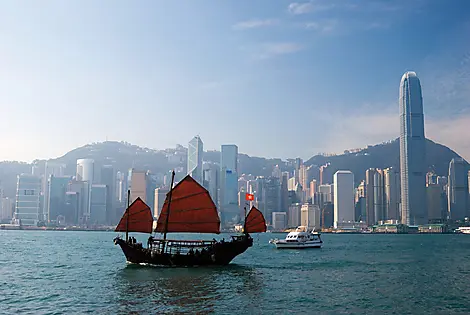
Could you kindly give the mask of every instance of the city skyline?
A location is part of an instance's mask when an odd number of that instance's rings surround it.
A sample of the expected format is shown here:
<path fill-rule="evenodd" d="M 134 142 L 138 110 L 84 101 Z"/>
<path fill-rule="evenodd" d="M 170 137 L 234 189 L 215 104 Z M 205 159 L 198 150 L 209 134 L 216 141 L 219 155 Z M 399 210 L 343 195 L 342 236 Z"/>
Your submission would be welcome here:
<path fill-rule="evenodd" d="M 318 152 L 335 152 L 398 138 L 396 110 L 396 77 L 411 69 L 419 72 L 426 98 L 426 131 L 430 139 L 449 146 L 466 159 L 470 159 L 470 141 L 462 136 L 470 120 L 468 105 L 470 90 L 469 24 L 465 13 L 470 5 L 465 1 L 455 1 L 453 6 L 435 0 L 390 3 L 382 1 L 366 1 L 356 4 L 347 4 L 341 1 L 261 2 L 250 5 L 238 2 L 216 3 L 210 2 L 186 3 L 183 11 L 178 4 L 168 2 L 166 10 L 160 10 L 160 4 L 150 2 L 137 6 L 121 2 L 85 3 L 73 2 L 25 6 L 16 2 L 2 3 L 0 7 L 2 50 L 0 81 L 3 91 L 0 95 L 0 107 L 7 115 L 0 116 L 0 132 L 5 136 L 0 153 L 0 160 L 31 160 L 57 157 L 78 146 L 106 139 L 131 142 L 141 146 L 163 149 L 185 141 L 195 133 L 205 139 L 205 147 L 210 150 L 218 148 L 221 143 L 237 143 L 248 155 L 287 158 L 291 152 L 306 159 Z M 303 134 L 322 135 L 308 140 L 292 137 L 288 133 L 276 134 L 285 121 L 294 121 L 304 127 Z M 137 117 L 159 117 L 158 123 L 134 125 L 125 120 L 124 113 Z M 260 127 L 255 135 L 247 125 Z"/>

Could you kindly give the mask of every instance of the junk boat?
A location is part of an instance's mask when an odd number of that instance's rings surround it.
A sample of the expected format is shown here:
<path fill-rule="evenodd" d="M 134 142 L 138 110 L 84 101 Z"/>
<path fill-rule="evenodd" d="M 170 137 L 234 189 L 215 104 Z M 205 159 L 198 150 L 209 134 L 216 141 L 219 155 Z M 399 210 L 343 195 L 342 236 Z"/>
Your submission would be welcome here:
<path fill-rule="evenodd" d="M 321 248 L 323 242 L 322 241 L 319 233 L 312 230 L 311 233 L 307 232 L 307 227 L 303 226 L 299 226 L 295 231 L 288 234 L 284 240 L 274 239 L 270 240 L 269 243 L 273 244 L 279 249 L 288 249 L 317 248 Z"/>
<path fill-rule="evenodd" d="M 126 210 L 115 230 L 117 232 L 126 232 L 125 240 L 119 236 L 114 239 L 114 244 L 120 246 L 128 262 L 132 263 L 171 266 L 181 266 L 186 267 L 212 265 L 228 265 L 236 256 L 241 254 L 253 245 L 253 240 L 249 233 L 266 232 L 266 224 L 263 214 L 253 206 L 247 216 L 245 211 L 245 219 L 243 233 L 232 236 L 230 241 L 187 240 L 167 239 L 167 233 L 205 233 L 220 234 L 220 221 L 216 207 L 207 190 L 188 175 L 173 188 L 175 173 L 173 170 L 170 192 L 168 192 L 158 220 L 155 232 L 163 233 L 163 239 L 158 239 L 150 235 L 147 242 L 147 248 L 142 243 L 138 243 L 134 237 L 129 237 L 129 232 L 152 233 L 153 225 L 153 218 L 150 208 L 138 197 Z"/>

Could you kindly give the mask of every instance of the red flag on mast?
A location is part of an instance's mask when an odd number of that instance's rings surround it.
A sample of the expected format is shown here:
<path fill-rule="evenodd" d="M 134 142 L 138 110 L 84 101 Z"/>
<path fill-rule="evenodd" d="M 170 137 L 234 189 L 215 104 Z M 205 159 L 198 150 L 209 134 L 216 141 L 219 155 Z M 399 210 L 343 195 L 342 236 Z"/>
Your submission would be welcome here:
<path fill-rule="evenodd" d="M 254 199 L 254 195 L 252 194 L 246 193 L 245 195 L 245 199 L 248 201 L 253 201 Z"/>

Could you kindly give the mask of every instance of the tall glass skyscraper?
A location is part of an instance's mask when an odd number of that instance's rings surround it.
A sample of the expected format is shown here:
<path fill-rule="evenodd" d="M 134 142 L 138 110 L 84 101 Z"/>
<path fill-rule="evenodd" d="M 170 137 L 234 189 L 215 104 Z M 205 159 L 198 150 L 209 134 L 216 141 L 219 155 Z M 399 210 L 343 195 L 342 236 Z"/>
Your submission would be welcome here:
<path fill-rule="evenodd" d="M 401 219 L 403 224 L 413 225 L 424 224 L 428 224 L 426 204 L 426 172 L 427 168 L 425 162 L 425 145 L 424 122 L 422 95 L 420 82 L 415 72 L 406 72 L 402 77 L 400 84 L 399 100 L 400 116 L 400 164 L 402 215 Z"/>
<path fill-rule="evenodd" d="M 187 172 L 194 179 L 201 184 L 203 183 L 203 171 L 202 167 L 203 167 L 202 163 L 203 159 L 203 143 L 199 136 L 195 136 L 188 144 Z"/>
<path fill-rule="evenodd" d="M 469 196 L 468 189 L 468 172 L 467 163 L 461 158 L 455 158 L 451 160 L 449 166 L 448 183 L 447 187 L 448 191 L 448 218 L 455 220 L 464 220 L 468 215 L 468 200 Z"/>

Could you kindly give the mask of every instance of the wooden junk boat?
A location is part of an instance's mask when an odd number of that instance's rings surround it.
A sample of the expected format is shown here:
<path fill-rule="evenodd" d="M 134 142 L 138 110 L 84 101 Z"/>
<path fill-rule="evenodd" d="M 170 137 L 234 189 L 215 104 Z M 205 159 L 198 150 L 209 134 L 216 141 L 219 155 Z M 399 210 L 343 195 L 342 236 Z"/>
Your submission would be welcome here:
<path fill-rule="evenodd" d="M 220 221 L 216 207 L 207 190 L 188 175 L 168 192 L 158 220 L 155 232 L 163 233 L 163 239 L 158 239 L 150 236 L 145 248 L 142 243 L 137 243 L 134 237 L 129 238 L 128 232 L 152 233 L 153 225 L 153 218 L 150 208 L 138 197 L 126 210 L 115 230 L 117 232 L 126 232 L 126 238 L 116 237 L 114 243 L 120 246 L 129 263 L 174 266 L 228 265 L 237 255 L 244 253 L 253 244 L 253 240 L 249 233 L 266 232 L 266 224 L 262 213 L 253 206 L 245 217 L 244 230 L 240 235 L 231 236 L 231 241 L 221 241 L 185 240 L 167 239 L 167 233 L 175 232 L 182 233 L 220 233 Z M 175 173 L 173 171 L 171 187 L 173 187 Z"/>

